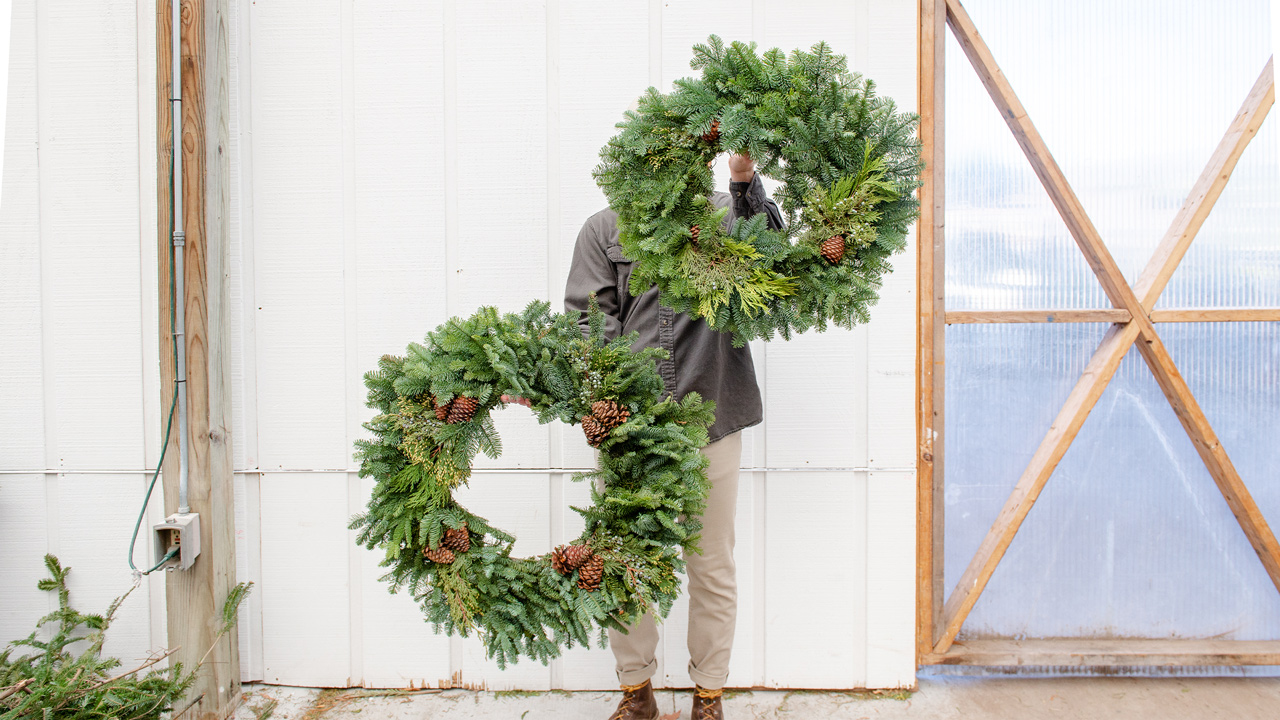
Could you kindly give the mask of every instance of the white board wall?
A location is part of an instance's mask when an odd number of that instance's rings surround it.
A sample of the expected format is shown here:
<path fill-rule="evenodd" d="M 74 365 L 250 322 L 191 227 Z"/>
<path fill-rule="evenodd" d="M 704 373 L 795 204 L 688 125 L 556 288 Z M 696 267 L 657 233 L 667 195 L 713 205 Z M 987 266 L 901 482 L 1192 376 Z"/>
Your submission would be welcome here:
<path fill-rule="evenodd" d="M 235 96 L 240 320 L 236 454 L 247 541 L 240 568 L 260 586 L 242 630 L 246 679 L 298 684 L 396 686 L 452 681 L 494 688 L 608 688 L 616 684 L 608 651 L 574 651 L 547 667 L 527 662 L 498 673 L 475 641 L 433 636 L 408 598 L 389 595 L 378 582 L 377 554 L 358 549 L 340 523 L 362 507 L 371 485 L 355 475 L 349 449 L 368 416 L 360 374 L 452 315 L 467 315 L 484 303 L 515 311 L 536 297 L 560 306 L 574 240 L 583 219 L 606 204 L 589 174 L 623 109 L 650 84 L 663 88 L 689 72 L 690 47 L 711 33 L 791 49 L 825 39 L 904 107 L 913 107 L 915 90 L 915 7 L 905 1 L 815 2 L 391 2 L 373 3 L 240 2 Z M 914 684 L 913 626 L 914 586 L 914 282 L 912 257 L 903 254 L 871 326 L 752 346 L 767 407 L 765 424 L 746 432 L 738 525 L 741 606 L 731 685 L 787 687 L 894 687 Z M 507 452 L 496 461 L 483 458 L 464 502 L 520 537 L 518 553 L 540 553 L 575 536 L 581 522 L 567 507 L 585 499 L 585 489 L 568 481 L 573 469 L 590 465 L 591 454 L 575 428 L 538 426 L 524 409 L 510 409 L 497 418 Z M 667 685 L 688 686 L 682 602 L 664 629 L 660 678 Z"/>
<path fill-rule="evenodd" d="M 489 303 L 512 311 L 539 297 L 559 308 L 574 238 L 583 219 L 605 205 L 589 174 L 623 109 L 650 84 L 663 88 L 687 73 L 690 46 L 710 33 L 791 49 L 825 39 L 907 109 L 915 96 L 915 7 L 909 0 L 702 2 L 479 2 L 234 0 L 232 47 L 232 259 L 234 416 L 239 574 L 256 585 L 240 622 L 243 679 L 305 685 L 404 687 L 448 681 L 491 688 L 590 689 L 616 687 L 608 651 L 575 649 L 547 667 L 525 662 L 499 673 L 476 641 L 434 636 L 408 598 L 386 593 L 376 554 L 357 547 L 345 521 L 365 503 L 371 483 L 356 476 L 350 449 L 367 417 L 361 374 L 447 318 Z M 61 3 L 16 2 L 4 194 L 0 384 L 0 630 L 4 639 L 25 635 L 49 600 L 33 590 L 41 552 L 54 549 L 73 565 L 88 607 L 97 607 L 128 586 L 122 555 L 145 478 L 159 444 L 154 234 L 153 7 L 108 1 L 73 16 Z M 739 620 L 730 685 L 777 687 L 900 687 L 914 684 L 914 269 L 910 250 L 899 257 L 870 326 L 753 346 L 767 421 L 745 433 L 738 520 Z M 576 428 L 537 425 L 526 410 L 513 407 L 498 418 L 507 452 L 498 460 L 483 459 L 463 502 L 520 537 L 518 553 L 540 553 L 575 536 L 582 524 L 568 506 L 586 502 L 586 489 L 569 477 L 593 458 Z M 151 580 L 148 597 L 131 601 L 112 641 L 119 654 L 137 656 L 164 644 L 163 588 Z M 688 687 L 682 602 L 664 627 L 659 683 Z M 77 52 L 111 59 L 86 77 L 64 67 Z M 93 363 L 80 361 L 85 339 L 94 346 Z M 85 93 L 96 113 L 82 113 Z"/>
<path fill-rule="evenodd" d="M 2 199 L 0 203 L 0 643 L 28 635 L 40 617 L 57 607 L 57 598 L 34 587 L 46 574 L 41 558 L 51 552 L 70 568 L 71 601 L 80 611 L 99 612 L 133 585 L 126 556 L 131 532 L 160 443 L 155 227 L 154 6 L 146 2 L 106 0 L 89 4 L 43 0 L 13 1 Z M 107 640 L 107 651 L 133 663 L 165 643 L 162 579 L 146 579 L 120 611 Z M 146 533 L 134 558 L 140 566 L 151 556 Z M 145 525 L 159 520 L 160 502 L 152 502 Z"/>

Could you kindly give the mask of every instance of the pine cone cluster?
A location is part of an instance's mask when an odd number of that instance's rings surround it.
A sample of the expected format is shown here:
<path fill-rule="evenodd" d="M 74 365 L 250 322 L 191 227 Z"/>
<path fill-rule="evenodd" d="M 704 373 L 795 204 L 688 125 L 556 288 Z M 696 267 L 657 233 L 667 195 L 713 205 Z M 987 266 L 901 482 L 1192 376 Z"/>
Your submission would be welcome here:
<path fill-rule="evenodd" d="M 567 576 L 587 563 L 594 555 L 593 551 L 586 545 L 563 545 L 556 548 L 551 554 L 551 563 L 553 567 L 559 574 Z"/>
<path fill-rule="evenodd" d="M 446 548 L 456 553 L 462 553 L 468 551 L 471 545 L 470 535 L 464 523 L 463 528 L 457 529 L 450 528 L 446 530 L 440 544 L 441 548 Z"/>
<path fill-rule="evenodd" d="M 598 555 L 594 555 L 579 569 L 579 578 L 577 584 L 580 589 L 590 592 L 599 589 L 603 574 L 604 564 L 604 559 Z"/>
<path fill-rule="evenodd" d="M 835 235 L 822 243 L 820 247 L 820 252 L 823 257 L 833 264 L 839 263 L 843 256 L 845 251 L 845 241 L 842 235 Z"/>
<path fill-rule="evenodd" d="M 591 408 L 591 414 L 581 418 L 580 423 L 587 438 L 588 443 L 593 447 L 598 447 L 608 436 L 613 430 L 625 422 L 630 417 L 630 412 L 612 400 L 600 400 L 592 403 Z"/>
<path fill-rule="evenodd" d="M 451 424 L 470 421 L 479 407 L 479 402 L 474 398 L 463 396 L 459 396 L 446 403 L 442 404 L 436 403 L 434 411 L 437 420 Z M 433 398 L 433 403 L 437 402 Z"/>
<path fill-rule="evenodd" d="M 433 562 L 440 564 L 450 564 L 455 561 L 455 556 L 454 552 L 442 544 L 440 547 L 434 549 L 430 548 L 424 548 L 423 553 L 424 557 Z"/>
<path fill-rule="evenodd" d="M 702 135 L 701 138 L 704 142 L 711 144 L 715 143 L 719 137 L 719 128 L 720 124 L 718 120 L 713 120 L 710 130 Z"/>

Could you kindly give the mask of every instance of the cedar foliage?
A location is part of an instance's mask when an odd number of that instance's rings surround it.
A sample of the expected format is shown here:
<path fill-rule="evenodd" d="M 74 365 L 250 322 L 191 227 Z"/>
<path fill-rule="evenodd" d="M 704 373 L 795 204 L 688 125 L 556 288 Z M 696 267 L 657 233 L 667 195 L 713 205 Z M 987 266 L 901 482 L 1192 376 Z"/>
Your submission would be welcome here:
<path fill-rule="evenodd" d="M 678 593 L 683 548 L 694 550 L 708 488 L 703 447 L 714 408 L 693 393 L 678 401 L 660 399 L 664 388 L 653 361 L 666 355 L 661 349 L 631 350 L 635 335 L 605 341 L 603 316 L 593 301 L 586 334 L 579 327 L 578 314 L 551 314 L 548 302 L 534 301 L 521 313 L 503 315 L 486 306 L 468 318 L 452 318 L 399 356 L 383 356 L 377 370 L 365 374 L 369 405 L 379 413 L 365 425 L 374 438 L 356 442 L 361 475 L 377 480 L 365 512 L 351 519 L 361 545 L 382 548 L 391 592 L 406 589 L 419 602 L 429 623 L 452 634 L 478 633 L 501 667 L 523 655 L 547 662 L 575 644 L 587 645 L 594 629 L 621 628 L 652 608 L 665 617 Z M 604 563 L 599 588 L 588 591 L 577 587 L 578 573 L 563 577 L 552 567 L 550 554 L 531 558 L 512 557 L 514 538 L 455 502 L 452 491 L 468 481 L 477 451 L 496 458 L 502 447 L 490 416 L 505 395 L 527 398 L 540 422 L 574 423 L 591 413 L 593 403 L 608 400 L 630 414 L 601 441 L 599 469 L 573 478 L 602 480 L 604 491 L 592 488 L 592 506 L 576 509 L 586 520 L 584 533 L 574 543 L 588 546 Z M 478 409 L 468 421 L 451 423 L 438 419 L 433 407 L 462 396 L 475 399 Z M 448 529 L 468 531 L 470 546 L 447 562 L 432 561 Z"/>
<path fill-rule="evenodd" d="M 650 87 L 603 150 L 594 176 L 619 216 L 620 244 L 634 263 L 630 290 L 636 295 L 657 283 L 666 306 L 706 318 L 711 327 L 734 334 L 736 343 L 834 325 L 848 327 L 868 320 L 891 255 L 905 248 L 905 234 L 917 214 L 916 188 L 921 167 L 915 115 L 898 112 L 891 99 L 876 96 L 874 82 L 847 71 L 845 59 L 824 43 L 786 55 L 776 48 L 759 55 L 754 44 L 730 43 L 712 35 L 706 44 L 695 45 L 692 66 L 702 76 L 678 80 L 669 95 Z M 714 176 L 707 164 L 723 152 L 749 152 L 761 174 L 782 181 L 776 197 L 789 222 L 786 230 L 769 229 L 762 214 L 723 229 L 724 213 L 709 202 Z M 836 234 L 845 235 L 850 249 L 839 263 L 828 263 L 820 256 L 820 243 Z"/>

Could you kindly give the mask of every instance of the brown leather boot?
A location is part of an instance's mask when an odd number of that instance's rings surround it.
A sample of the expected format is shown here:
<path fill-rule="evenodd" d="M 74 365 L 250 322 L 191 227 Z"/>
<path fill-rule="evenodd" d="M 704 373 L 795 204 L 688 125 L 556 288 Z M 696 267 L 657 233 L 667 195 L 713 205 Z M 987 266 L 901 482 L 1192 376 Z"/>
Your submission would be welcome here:
<path fill-rule="evenodd" d="M 697 686 L 695 688 L 690 720 L 723 720 L 722 697 L 723 689 L 710 690 Z"/>
<path fill-rule="evenodd" d="M 622 685 L 623 697 L 614 713 L 610 716 L 609 720 L 659 720 L 659 709 L 650 680 L 646 680 L 643 684 L 631 686 Z"/>

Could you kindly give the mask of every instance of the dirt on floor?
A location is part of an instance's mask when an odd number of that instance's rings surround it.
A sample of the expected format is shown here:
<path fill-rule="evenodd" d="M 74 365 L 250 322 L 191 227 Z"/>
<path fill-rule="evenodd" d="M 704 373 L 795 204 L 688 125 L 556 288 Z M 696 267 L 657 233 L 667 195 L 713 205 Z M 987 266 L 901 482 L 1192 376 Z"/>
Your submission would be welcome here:
<path fill-rule="evenodd" d="M 758 690 L 729 690 L 724 697 L 727 720 L 792 720 L 824 718 L 839 720 L 1035 720 L 1122 718 L 1126 720 L 1280 720 L 1280 678 L 1086 678 L 1012 679 L 941 677 L 921 680 L 918 690 L 845 692 Z M 619 692 L 551 692 L 444 690 L 326 690 L 247 684 L 236 720 L 460 720 L 466 718 L 490 718 L 500 720 L 605 720 L 617 705 Z M 660 708 L 666 720 L 688 720 L 692 694 L 686 690 L 658 690 Z"/>

